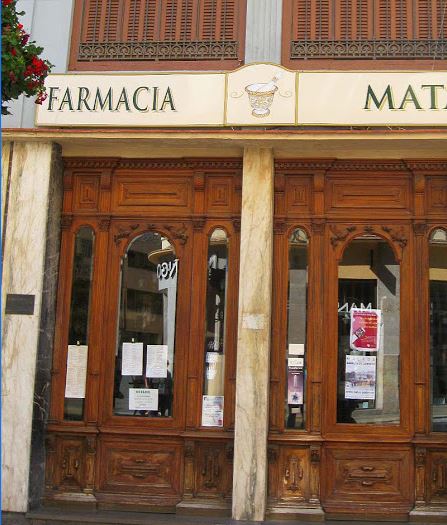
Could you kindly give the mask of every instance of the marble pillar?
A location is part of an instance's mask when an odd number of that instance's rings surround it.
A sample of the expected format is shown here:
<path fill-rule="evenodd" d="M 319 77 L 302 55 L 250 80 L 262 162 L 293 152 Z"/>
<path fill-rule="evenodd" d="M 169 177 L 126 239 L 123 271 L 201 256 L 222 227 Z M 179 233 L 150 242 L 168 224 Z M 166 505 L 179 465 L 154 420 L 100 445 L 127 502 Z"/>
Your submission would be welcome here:
<path fill-rule="evenodd" d="M 41 309 L 47 246 L 47 237 L 49 197 L 52 193 L 51 178 L 57 147 L 47 142 L 15 142 L 9 161 L 10 167 L 9 188 L 4 205 L 8 212 L 5 217 L 3 242 L 2 349 L 2 510 L 13 512 L 26 512 L 28 505 L 32 423 L 37 352 L 42 328 L 41 323 Z M 32 314 L 5 313 L 5 299 L 8 294 L 23 294 L 34 298 L 34 309 Z M 3 166 L 5 173 L 8 166 Z"/>
<path fill-rule="evenodd" d="M 272 149 L 249 147 L 244 151 L 241 226 L 238 335 L 237 354 L 236 404 L 233 485 L 233 519 L 260 521 L 264 519 L 266 503 L 267 472 L 268 399 L 271 309 L 273 227 L 273 186 L 274 170 Z"/>

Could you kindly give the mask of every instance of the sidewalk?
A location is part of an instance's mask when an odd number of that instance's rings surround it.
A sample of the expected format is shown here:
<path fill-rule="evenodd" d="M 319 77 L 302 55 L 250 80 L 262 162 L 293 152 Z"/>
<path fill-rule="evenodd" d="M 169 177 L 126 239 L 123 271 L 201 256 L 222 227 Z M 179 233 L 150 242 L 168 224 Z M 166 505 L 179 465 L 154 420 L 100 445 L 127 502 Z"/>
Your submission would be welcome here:
<path fill-rule="evenodd" d="M 335 520 L 329 521 L 269 520 L 262 522 L 237 521 L 229 518 L 224 518 L 204 516 L 181 516 L 173 514 L 146 513 L 105 511 L 84 511 L 66 510 L 46 508 L 41 510 L 29 512 L 26 517 L 9 513 L 2 513 L 2 525 L 79 525 L 90 524 L 113 525 L 247 525 L 254 524 L 259 525 L 263 524 L 270 525 L 314 525 L 318 524 L 337 525 L 387 525 L 396 524 L 396 522 L 374 521 L 341 521 Z M 429 522 L 417 522 L 418 525 L 429 525 Z M 438 524 L 443 522 L 438 520 Z"/>

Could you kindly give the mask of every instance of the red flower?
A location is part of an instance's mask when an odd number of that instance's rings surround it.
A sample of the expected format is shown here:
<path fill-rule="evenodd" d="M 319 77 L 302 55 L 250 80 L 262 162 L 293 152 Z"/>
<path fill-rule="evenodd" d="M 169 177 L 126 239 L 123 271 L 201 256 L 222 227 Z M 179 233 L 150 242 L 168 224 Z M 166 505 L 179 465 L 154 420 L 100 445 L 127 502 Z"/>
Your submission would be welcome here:
<path fill-rule="evenodd" d="M 21 43 L 22 45 L 26 45 L 27 44 L 29 39 L 29 35 L 25 33 L 24 34 L 22 38 Z"/>
<path fill-rule="evenodd" d="M 2 0 L 2 5 L 6 7 L 6 6 L 10 5 L 13 1 L 14 0 Z"/>
<path fill-rule="evenodd" d="M 23 25 L 19 23 L 17 26 L 19 30 L 22 30 L 23 29 Z"/>
<path fill-rule="evenodd" d="M 39 93 L 36 98 L 36 99 L 35 103 L 40 105 L 41 104 L 42 104 L 45 99 L 46 101 L 47 95 L 48 97 L 47 93 Z"/>
<path fill-rule="evenodd" d="M 17 52 L 15 48 L 12 48 L 11 50 L 11 54 L 12 56 L 16 56 Z"/>

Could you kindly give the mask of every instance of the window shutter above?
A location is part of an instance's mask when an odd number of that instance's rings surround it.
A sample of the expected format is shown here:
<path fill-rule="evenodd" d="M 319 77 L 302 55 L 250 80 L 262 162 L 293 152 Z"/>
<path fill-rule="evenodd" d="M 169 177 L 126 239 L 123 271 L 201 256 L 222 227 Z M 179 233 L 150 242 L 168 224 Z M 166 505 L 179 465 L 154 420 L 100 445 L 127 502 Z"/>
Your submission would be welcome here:
<path fill-rule="evenodd" d="M 290 60 L 307 58 L 324 59 L 390 59 L 447 58 L 447 0 L 284 0 L 283 9 L 283 40 L 286 44 L 289 35 Z"/>
<path fill-rule="evenodd" d="M 110 65 L 110 61 L 136 61 L 157 62 L 157 66 L 166 61 L 219 61 L 220 69 L 225 61 L 233 67 L 240 64 L 244 52 L 243 45 L 244 39 L 246 0 L 76 0 L 75 19 L 80 18 L 78 35 L 74 31 L 71 65 L 74 64 L 74 69 L 88 69 L 84 67 L 77 67 L 83 62 L 95 62 Z"/>

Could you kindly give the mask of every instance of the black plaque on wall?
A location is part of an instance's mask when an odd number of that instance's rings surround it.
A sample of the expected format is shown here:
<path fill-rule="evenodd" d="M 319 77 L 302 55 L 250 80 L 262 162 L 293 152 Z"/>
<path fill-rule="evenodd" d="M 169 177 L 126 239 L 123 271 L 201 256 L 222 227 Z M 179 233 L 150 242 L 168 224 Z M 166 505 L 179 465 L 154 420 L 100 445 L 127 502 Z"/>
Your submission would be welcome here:
<path fill-rule="evenodd" d="M 35 295 L 25 294 L 7 294 L 6 299 L 5 314 L 26 315 L 33 315 L 34 311 Z"/>

